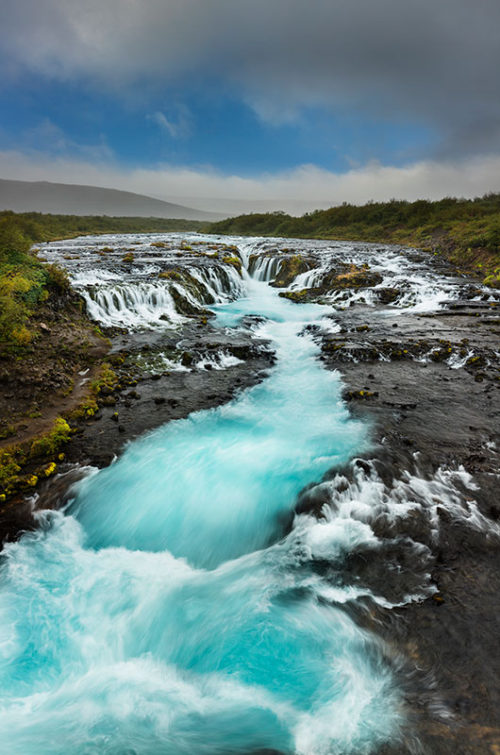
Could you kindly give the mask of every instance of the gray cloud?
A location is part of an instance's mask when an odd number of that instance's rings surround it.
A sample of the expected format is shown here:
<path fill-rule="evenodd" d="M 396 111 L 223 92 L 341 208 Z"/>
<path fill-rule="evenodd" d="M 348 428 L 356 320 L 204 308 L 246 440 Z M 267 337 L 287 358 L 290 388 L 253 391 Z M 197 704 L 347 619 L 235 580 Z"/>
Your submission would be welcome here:
<path fill-rule="evenodd" d="M 202 81 L 213 77 L 239 93 L 264 119 L 276 122 L 291 119 L 306 106 L 327 106 L 338 112 L 355 109 L 362 116 L 421 122 L 440 133 L 442 155 L 482 152 L 500 148 L 500 2 L 494 0 L 298 0 L 73 0 L 3 0 L 2 56 L 11 71 L 35 70 L 60 79 L 77 79 L 107 87 L 160 86 L 193 78 Z"/>

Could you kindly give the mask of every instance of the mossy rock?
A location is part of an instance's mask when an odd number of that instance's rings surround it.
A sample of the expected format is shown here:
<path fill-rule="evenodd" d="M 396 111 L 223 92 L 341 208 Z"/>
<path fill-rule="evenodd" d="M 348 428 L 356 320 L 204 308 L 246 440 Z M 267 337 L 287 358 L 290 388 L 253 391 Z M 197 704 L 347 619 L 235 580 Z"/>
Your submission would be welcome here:
<path fill-rule="evenodd" d="M 197 306 L 193 304 L 184 296 L 180 292 L 176 287 L 171 287 L 170 292 L 175 304 L 175 307 L 178 313 L 189 317 L 196 316 L 209 316 L 210 312 L 201 306 Z"/>
<path fill-rule="evenodd" d="M 230 265 L 234 267 L 238 272 L 241 276 L 242 267 L 242 263 L 240 258 L 236 256 L 231 255 L 227 255 L 222 258 L 222 262 Z"/>
<path fill-rule="evenodd" d="M 359 390 L 349 391 L 343 396 L 347 401 L 358 400 L 367 400 L 378 396 L 378 392 L 375 392 L 364 389 Z"/>
<path fill-rule="evenodd" d="M 203 304 L 210 305 L 215 303 L 215 299 L 204 284 L 198 280 L 186 271 L 183 271 L 182 279 L 182 283 L 185 289 L 190 292 L 193 297 L 197 299 Z M 203 310 L 203 316 L 212 316 L 207 310 Z"/>
<path fill-rule="evenodd" d="M 175 270 L 168 270 L 166 271 L 160 272 L 158 276 L 161 279 L 165 279 L 172 280 L 180 281 L 184 280 L 182 275 L 179 271 Z"/>
<path fill-rule="evenodd" d="M 390 304 L 397 300 L 400 294 L 399 289 L 395 288 L 387 287 L 377 289 L 377 296 L 379 300 L 382 304 Z"/>
<path fill-rule="evenodd" d="M 484 355 L 475 355 L 467 359 L 466 363 L 465 363 L 467 367 L 477 368 L 486 366 L 486 361 Z"/>
<path fill-rule="evenodd" d="M 344 341 L 338 342 L 340 341 L 329 341 L 322 346 L 322 351 L 328 353 L 334 353 L 344 348 L 346 344 Z"/>
<path fill-rule="evenodd" d="M 281 262 L 278 273 L 271 285 L 278 288 L 285 288 L 291 285 L 297 276 L 314 268 L 317 267 L 317 262 L 312 258 L 299 255 L 294 255 L 294 256 L 284 258 Z"/>
<path fill-rule="evenodd" d="M 440 362 L 444 361 L 450 357 L 453 353 L 453 349 L 451 345 L 445 344 L 441 348 L 433 350 L 430 354 L 430 358 L 435 362 Z"/>
<path fill-rule="evenodd" d="M 320 288 L 324 289 L 333 290 L 353 289 L 370 288 L 380 284 L 383 279 L 381 273 L 369 271 L 368 266 L 359 267 L 353 264 L 346 272 L 339 273 L 335 272 L 329 274 L 323 278 Z"/>
<path fill-rule="evenodd" d="M 304 289 L 297 291 L 290 291 L 280 292 L 279 295 L 280 297 L 285 298 L 295 303 L 303 303 L 307 301 L 307 297 L 309 293 L 309 289 Z"/>

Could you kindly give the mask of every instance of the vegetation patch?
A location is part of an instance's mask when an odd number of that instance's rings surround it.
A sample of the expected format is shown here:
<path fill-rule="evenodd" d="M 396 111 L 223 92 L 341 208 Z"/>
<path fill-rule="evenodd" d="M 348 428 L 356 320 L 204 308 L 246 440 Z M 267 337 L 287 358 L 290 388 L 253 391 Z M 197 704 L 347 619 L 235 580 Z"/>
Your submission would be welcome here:
<path fill-rule="evenodd" d="M 182 275 L 179 271 L 175 270 L 169 270 L 159 273 L 158 277 L 161 279 L 165 279 L 178 281 L 182 281 Z"/>
<path fill-rule="evenodd" d="M 49 457 L 59 451 L 62 445 L 68 442 L 71 436 L 71 429 L 67 421 L 63 417 L 58 417 L 55 421 L 52 429 L 47 433 L 36 439 L 31 443 L 30 450 L 30 457 Z"/>
<path fill-rule="evenodd" d="M 280 297 L 285 298 L 293 302 L 297 303 L 301 303 L 306 301 L 309 293 L 310 293 L 309 289 L 303 289 L 296 291 L 290 291 L 280 292 L 279 295 Z"/>
<path fill-rule="evenodd" d="M 222 262 L 230 265 L 234 267 L 238 272 L 241 276 L 242 263 L 239 257 L 231 255 L 227 255 L 222 258 Z"/>
<path fill-rule="evenodd" d="M 14 445 L 0 450 L 0 503 L 4 502 L 15 494 L 25 492 L 36 487 L 39 481 L 53 475 L 57 469 L 57 462 L 64 458 L 61 450 L 71 437 L 72 431 L 67 421 L 61 417 L 57 417 L 51 430 L 28 443 Z"/>

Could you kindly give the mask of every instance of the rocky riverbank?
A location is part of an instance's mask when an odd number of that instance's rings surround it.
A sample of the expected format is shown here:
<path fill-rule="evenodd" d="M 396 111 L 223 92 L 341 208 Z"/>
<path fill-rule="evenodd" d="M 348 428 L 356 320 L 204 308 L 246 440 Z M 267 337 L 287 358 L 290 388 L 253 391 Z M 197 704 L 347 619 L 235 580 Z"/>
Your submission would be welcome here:
<path fill-rule="evenodd" d="M 358 302 L 331 317 L 339 330 L 333 334 L 316 333 L 324 365 L 341 372 L 345 385 L 344 397 L 354 413 L 371 423 L 373 447 L 344 472 L 344 479 L 360 494 L 361 478 L 381 485 L 379 509 L 370 513 L 370 525 L 387 546 L 383 549 L 354 549 L 342 567 L 347 582 L 367 584 L 396 603 L 404 601 L 427 572 L 431 594 L 397 608 L 372 610 L 359 619 L 384 636 L 392 650 L 405 659 L 401 675 L 407 677 L 408 703 L 415 726 L 405 745 L 413 752 L 415 735 L 426 753 L 495 753 L 500 747 L 500 653 L 497 640 L 500 630 L 499 568 L 500 548 L 499 452 L 500 444 L 500 365 L 499 361 L 500 307 L 498 296 L 464 280 L 459 290 L 463 298 L 443 302 L 438 311 L 401 310 L 387 305 L 405 294 L 398 286 L 383 290 L 380 275 L 360 268 L 344 271 L 336 269 L 327 285 L 284 293 L 297 302 L 317 299 L 334 289 L 363 292 L 366 297 L 375 290 L 375 305 Z M 405 498 L 419 503 L 410 515 L 391 517 L 382 499 L 402 502 L 397 490 L 406 487 Z M 324 501 L 321 487 L 305 495 L 301 507 L 315 507 L 319 514 Z M 452 267 L 442 263 L 436 274 L 453 276 Z M 418 545 L 422 550 L 418 564 Z"/>
<path fill-rule="evenodd" d="M 358 307 L 342 314 L 340 333 L 322 338 L 322 357 L 328 368 L 340 370 L 346 383 L 345 397 L 354 412 L 372 422 L 375 447 L 365 457 L 377 459 L 377 474 L 384 482 L 388 495 L 409 473 L 431 481 L 428 495 L 437 521 L 421 515 L 390 522 L 380 517 L 374 529 L 392 543 L 386 555 L 399 568 L 398 587 L 411 586 L 415 564 L 406 562 L 407 538 L 426 547 L 425 569 L 429 569 L 436 592 L 423 601 L 390 610 L 390 616 L 380 616 L 388 640 L 414 661 L 421 679 L 432 677 L 432 692 L 426 701 L 416 695 L 412 702 L 420 737 L 428 753 L 490 753 L 500 744 L 499 700 L 500 654 L 496 640 L 500 629 L 500 610 L 498 573 L 500 501 L 498 495 L 500 411 L 500 374 L 498 360 L 499 315 L 496 301 L 452 301 L 436 313 L 412 314 Z M 461 517 L 452 516 L 438 486 L 431 487 L 440 470 L 464 470 L 466 475 L 449 478 L 449 490 L 456 489 L 468 502 L 473 502 L 482 518 L 472 508 Z M 373 583 L 387 579 L 385 569 L 376 568 L 380 554 L 352 554 L 348 568 Z"/>

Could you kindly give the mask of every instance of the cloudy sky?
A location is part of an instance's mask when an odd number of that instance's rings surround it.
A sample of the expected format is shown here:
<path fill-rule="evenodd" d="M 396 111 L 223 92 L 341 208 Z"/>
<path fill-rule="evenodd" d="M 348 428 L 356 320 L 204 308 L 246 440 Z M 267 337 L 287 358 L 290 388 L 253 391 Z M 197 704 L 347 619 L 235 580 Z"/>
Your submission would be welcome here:
<path fill-rule="evenodd" d="M 121 188 L 211 209 L 235 209 L 235 200 L 245 200 L 249 207 L 265 206 L 300 211 L 347 201 L 453 195 L 473 196 L 500 188 L 500 0 L 251 0 L 1 0 L 0 53 L 0 177 L 30 180 L 50 180 Z"/>

